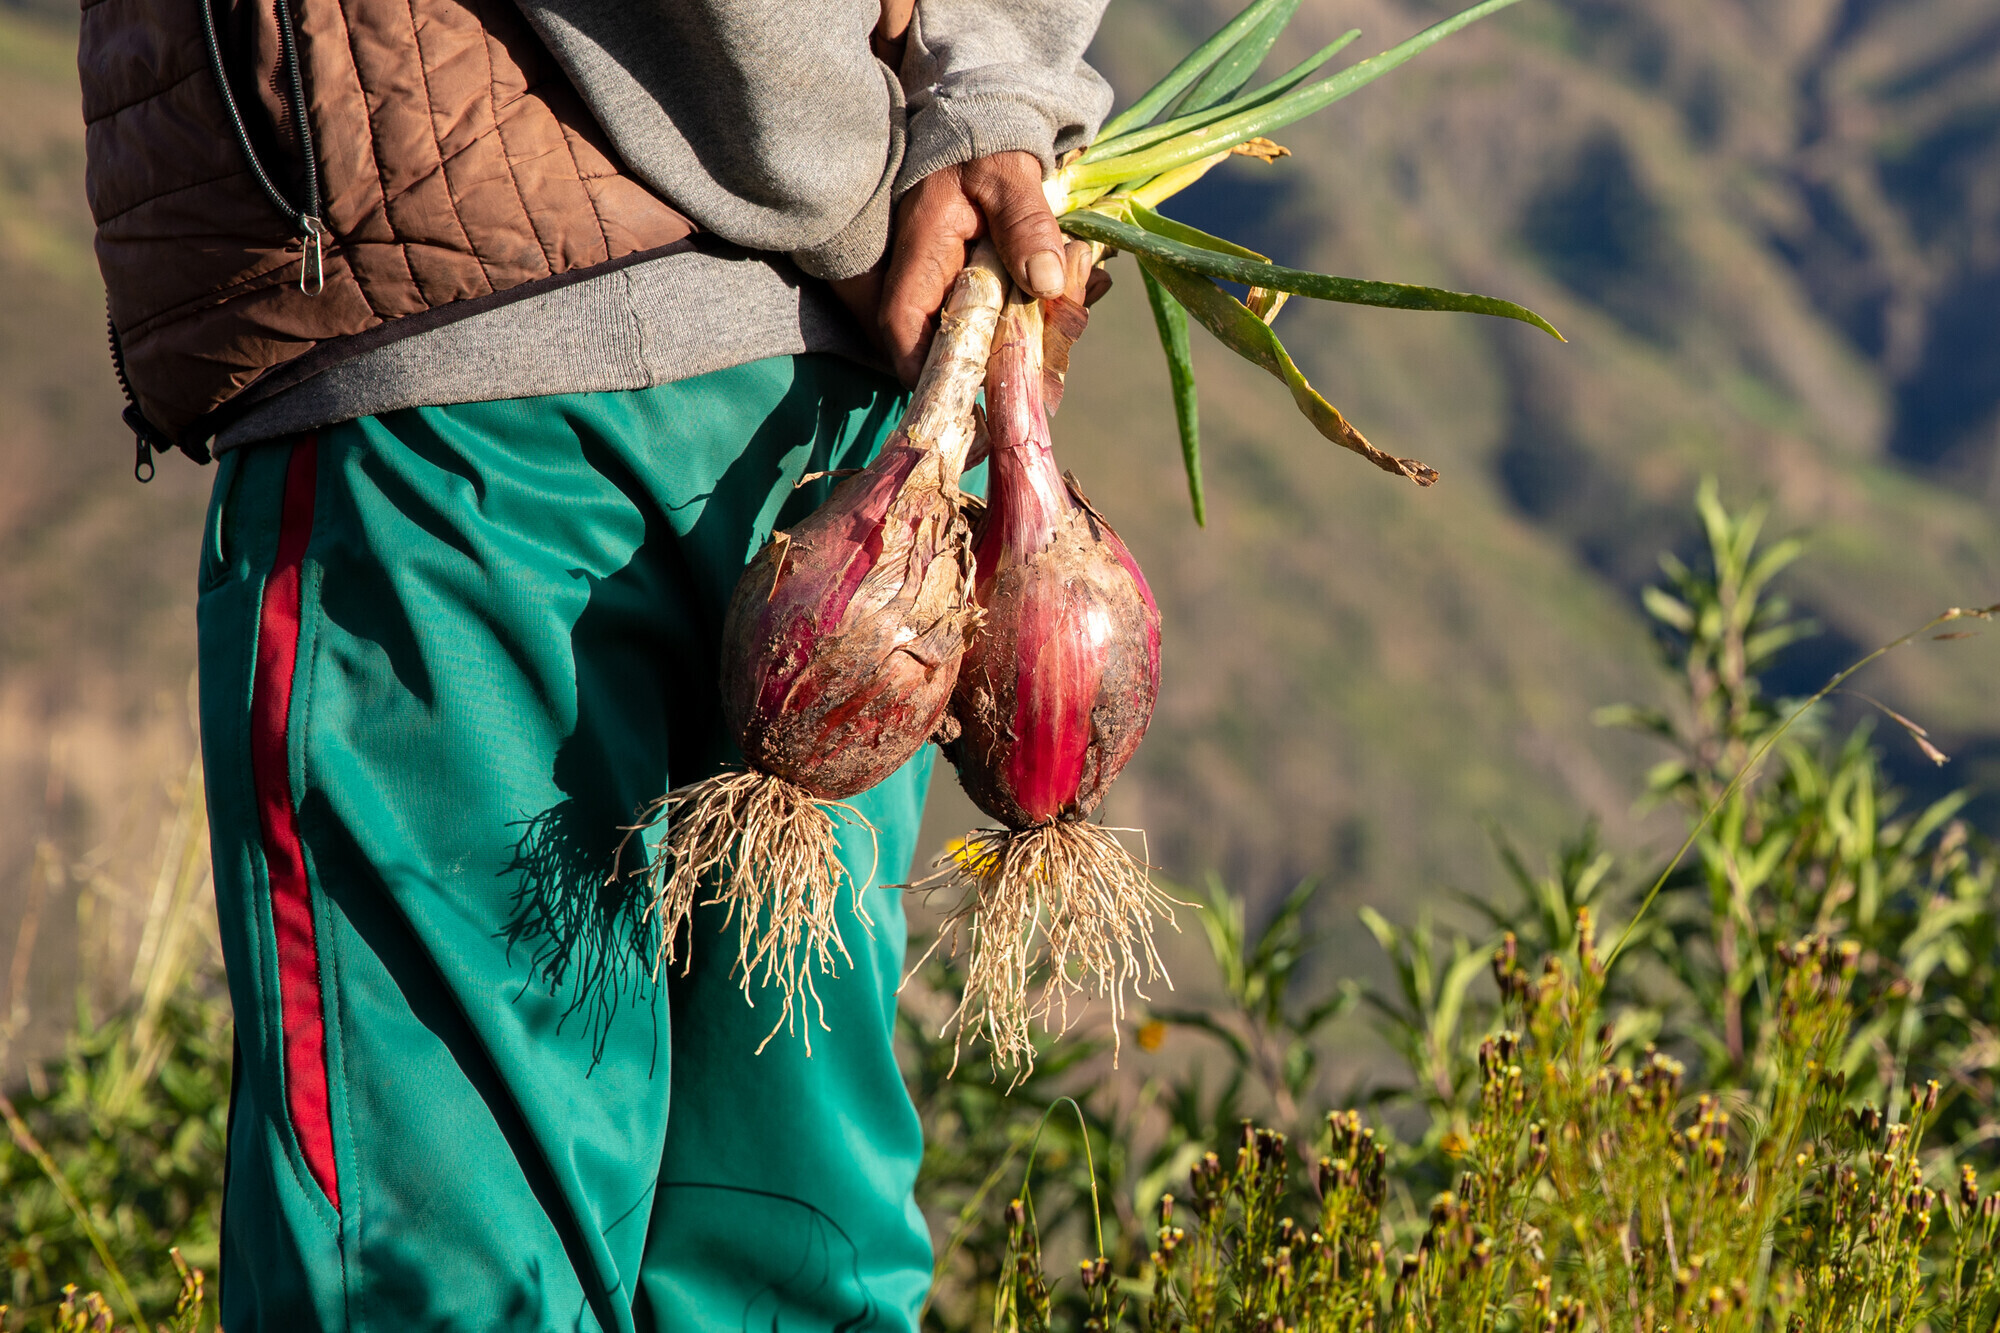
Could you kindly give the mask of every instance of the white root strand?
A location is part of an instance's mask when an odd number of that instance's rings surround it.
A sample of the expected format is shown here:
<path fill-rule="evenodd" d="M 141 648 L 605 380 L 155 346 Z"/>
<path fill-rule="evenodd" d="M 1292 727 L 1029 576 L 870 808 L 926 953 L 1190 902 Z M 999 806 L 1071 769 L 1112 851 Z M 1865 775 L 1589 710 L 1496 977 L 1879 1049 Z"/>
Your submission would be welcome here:
<path fill-rule="evenodd" d="M 665 846 L 644 871 L 652 898 L 647 914 L 657 917 L 661 934 L 657 964 L 673 965 L 704 884 L 713 889 L 702 903 L 726 907 L 722 930 L 737 925 L 737 959 L 733 973 L 754 1005 L 753 988 L 776 989 L 781 1009 L 760 1050 L 779 1032 L 803 1026 L 808 1055 L 812 1022 L 827 1026 L 815 982 L 815 971 L 833 975 L 840 961 L 852 962 L 840 933 L 839 914 L 844 896 L 865 930 L 873 927 L 860 893 L 842 860 L 838 834 L 840 822 L 856 823 L 874 837 L 874 826 L 849 804 L 819 800 L 802 788 L 772 775 L 736 770 L 677 789 L 646 808 L 620 848 L 621 860 L 633 836 L 665 819 L 669 830 Z"/>
<path fill-rule="evenodd" d="M 1175 928 L 1174 900 L 1154 884 L 1147 862 L 1131 853 L 1112 830 L 1094 824 L 1057 822 L 1019 831 L 979 830 L 937 860 L 940 872 L 916 887 L 938 886 L 960 894 L 959 902 L 942 924 L 932 952 L 942 945 L 955 955 L 962 941 L 969 946 L 965 987 L 960 1004 L 945 1026 L 958 1047 L 969 1037 L 988 1041 L 996 1068 L 1013 1068 L 1017 1082 L 1033 1068 L 1032 1023 L 1058 1035 L 1072 1023 L 1071 1001 L 1095 997 L 1109 1000 L 1115 1055 L 1129 992 L 1145 1000 L 1144 985 L 1158 977 L 1172 987 L 1154 943 L 1153 927 L 1156 916 Z"/>

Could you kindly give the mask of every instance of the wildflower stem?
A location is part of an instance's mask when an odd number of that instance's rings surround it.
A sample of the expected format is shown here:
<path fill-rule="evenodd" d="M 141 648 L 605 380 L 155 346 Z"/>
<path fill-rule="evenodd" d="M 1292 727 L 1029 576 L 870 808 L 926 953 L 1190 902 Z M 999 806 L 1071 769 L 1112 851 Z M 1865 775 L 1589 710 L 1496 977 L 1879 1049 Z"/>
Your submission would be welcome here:
<path fill-rule="evenodd" d="M 4 1117 L 15 1143 L 33 1158 L 73 1214 L 106 1270 L 109 1279 L 129 1318 L 136 1328 L 144 1329 L 145 1322 L 124 1276 L 75 1191 L 4 1092 L 0 1092 L 0 1117 Z"/>
<path fill-rule="evenodd" d="M 1667 881 L 1711 821 L 1750 780 L 1770 750 L 1805 715 L 1862 669 L 1942 624 L 1969 617 L 1991 620 L 2000 610 L 2000 604 L 1979 608 L 1952 608 L 1879 647 L 1832 677 L 1826 684 L 1798 706 L 1756 748 L 1715 801 L 1708 803 L 1664 868 L 1660 872 L 1604 961 L 1607 969 L 1615 962 Z"/>

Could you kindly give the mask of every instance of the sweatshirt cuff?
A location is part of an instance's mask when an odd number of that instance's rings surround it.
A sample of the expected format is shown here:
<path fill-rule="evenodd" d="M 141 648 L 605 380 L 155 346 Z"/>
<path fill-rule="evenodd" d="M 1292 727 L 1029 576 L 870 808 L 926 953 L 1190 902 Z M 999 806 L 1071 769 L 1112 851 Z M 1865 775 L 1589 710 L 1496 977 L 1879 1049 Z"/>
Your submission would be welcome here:
<path fill-rule="evenodd" d="M 881 66 L 891 94 L 890 139 L 884 171 L 872 195 L 848 224 L 820 244 L 792 252 L 790 258 L 808 275 L 830 281 L 854 277 L 872 268 L 886 252 L 894 200 L 900 193 L 901 168 L 907 156 L 906 102 L 901 83 L 888 66 Z"/>
<path fill-rule="evenodd" d="M 1000 152 L 1025 151 L 1040 159 L 1045 177 L 1054 172 L 1060 148 L 1057 142 L 1058 128 L 1034 102 L 987 91 L 933 98 L 910 120 L 907 147 L 895 190 L 898 197 L 931 173 Z"/>

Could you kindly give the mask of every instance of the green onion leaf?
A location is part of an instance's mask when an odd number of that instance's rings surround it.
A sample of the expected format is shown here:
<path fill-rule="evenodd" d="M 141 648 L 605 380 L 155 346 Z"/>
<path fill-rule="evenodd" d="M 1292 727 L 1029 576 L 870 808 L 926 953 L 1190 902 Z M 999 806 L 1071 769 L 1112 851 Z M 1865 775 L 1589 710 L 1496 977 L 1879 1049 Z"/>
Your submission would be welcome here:
<path fill-rule="evenodd" d="M 1150 220 L 1172 221 L 1134 204 L 1131 213 L 1149 227 L 1143 228 L 1088 209 L 1064 214 L 1058 221 L 1066 232 L 1106 245 L 1212 277 L 1329 301 L 1410 310 L 1474 313 L 1526 322 L 1565 342 L 1560 333 L 1541 316 L 1517 304 L 1497 298 L 1414 285 L 1347 278 L 1284 267 L 1242 256 L 1239 248 L 1180 223 L 1171 223 L 1172 235 L 1150 231 Z M 1201 241 L 1181 239 L 1191 233 Z"/>
<path fill-rule="evenodd" d="M 1263 16 L 1257 25 L 1224 56 L 1215 63 L 1189 91 L 1176 109 L 1177 114 L 1194 113 L 1227 101 L 1243 87 L 1255 73 L 1298 8 L 1300 0 L 1279 0 L 1278 4 Z"/>
<path fill-rule="evenodd" d="M 1233 351 L 1287 384 L 1300 411 L 1324 437 L 1358 454 L 1383 469 L 1427 487 L 1437 479 L 1436 471 L 1415 460 L 1395 458 L 1373 445 L 1309 384 L 1269 325 L 1207 277 L 1143 253 L 1137 256 L 1143 271 L 1159 283 L 1176 302 Z"/>
<path fill-rule="evenodd" d="M 1197 393 L 1192 364 L 1186 311 L 1143 264 L 1141 274 L 1168 366 L 1174 406 L 1193 514 L 1197 525 L 1205 527 L 1205 498 L 1200 458 Z"/>
<path fill-rule="evenodd" d="M 1134 219 L 1147 231 L 1174 242 L 1263 264 L 1269 264 L 1268 257 L 1223 238 L 1216 237 L 1190 225 L 1164 216 L 1142 204 L 1134 203 L 1129 206 Z"/>
<path fill-rule="evenodd" d="M 1325 80 L 1303 86 L 1282 97 L 1261 104 L 1203 128 L 1140 151 L 1078 165 L 1070 186 L 1075 191 L 1149 177 L 1286 126 L 1348 95 L 1474 21 L 1517 2 L 1513 0 L 1487 0 L 1421 32 L 1388 51 L 1354 65 Z"/>
<path fill-rule="evenodd" d="M 1147 124 L 1176 97 L 1230 50 L 1281 0 L 1254 0 L 1236 17 L 1188 54 L 1179 64 L 1128 108 L 1105 124 L 1100 131 L 1100 137 L 1109 137 Z"/>
<path fill-rule="evenodd" d="M 1216 122 L 1284 95 L 1303 82 L 1335 55 L 1359 37 L 1360 29 L 1352 29 L 1283 75 L 1235 99 L 1200 111 L 1111 137 L 1101 134 L 1080 159 L 1086 163 L 1131 152 Z"/>

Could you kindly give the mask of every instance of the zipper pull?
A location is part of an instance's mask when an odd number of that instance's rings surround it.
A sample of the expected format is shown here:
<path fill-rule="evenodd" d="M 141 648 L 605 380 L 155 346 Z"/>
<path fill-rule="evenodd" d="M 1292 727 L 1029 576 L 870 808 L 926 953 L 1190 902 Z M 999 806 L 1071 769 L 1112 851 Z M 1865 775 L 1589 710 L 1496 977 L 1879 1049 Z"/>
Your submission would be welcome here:
<path fill-rule="evenodd" d="M 151 481 L 155 473 L 154 453 L 167 451 L 174 446 L 143 414 L 135 403 L 130 403 L 123 411 L 122 418 L 127 427 L 133 431 L 135 442 L 135 458 L 134 475 L 136 480 L 143 484 Z"/>
<path fill-rule="evenodd" d="M 301 214 L 300 221 L 305 240 L 301 263 L 300 288 L 301 293 L 317 297 L 324 289 L 324 253 L 326 230 L 321 219 L 309 214 Z M 308 287 L 308 274 L 312 278 L 312 287 Z"/>
<path fill-rule="evenodd" d="M 135 432 L 136 453 L 134 471 L 135 479 L 142 484 L 150 482 L 154 477 L 156 470 L 151 447 L 146 437 Z"/>

